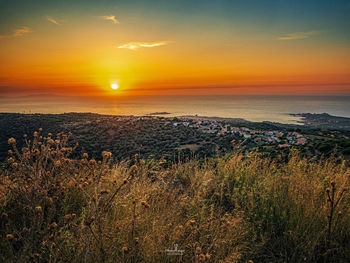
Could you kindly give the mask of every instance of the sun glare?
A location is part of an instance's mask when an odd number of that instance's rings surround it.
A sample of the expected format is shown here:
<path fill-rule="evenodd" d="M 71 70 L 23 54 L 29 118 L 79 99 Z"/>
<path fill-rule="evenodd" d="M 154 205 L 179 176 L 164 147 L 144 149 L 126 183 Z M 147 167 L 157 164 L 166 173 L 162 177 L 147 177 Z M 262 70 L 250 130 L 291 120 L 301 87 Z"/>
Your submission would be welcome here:
<path fill-rule="evenodd" d="M 117 83 L 113 83 L 112 85 L 111 83 L 111 87 L 113 90 L 117 90 L 119 87 L 119 85 Z"/>

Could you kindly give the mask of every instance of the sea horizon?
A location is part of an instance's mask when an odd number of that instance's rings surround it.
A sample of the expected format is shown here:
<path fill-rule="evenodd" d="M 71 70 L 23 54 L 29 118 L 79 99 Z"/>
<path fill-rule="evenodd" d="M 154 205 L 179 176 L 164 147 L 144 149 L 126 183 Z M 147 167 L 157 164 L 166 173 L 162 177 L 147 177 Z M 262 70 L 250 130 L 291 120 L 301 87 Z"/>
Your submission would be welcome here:
<path fill-rule="evenodd" d="M 0 98 L 0 112 L 19 113 L 42 113 L 55 114 L 71 112 L 77 112 L 82 113 L 86 112 L 113 115 L 132 115 L 136 116 L 153 115 L 159 115 L 167 117 L 174 117 L 188 115 L 195 115 L 213 117 L 236 118 L 242 118 L 246 120 L 255 122 L 266 121 L 276 122 L 289 124 L 298 123 L 300 118 L 289 114 L 306 113 L 327 113 L 331 115 L 345 117 L 350 117 L 350 96 L 330 95 L 214 95 L 170 95 L 166 96 L 158 95 L 148 96 L 116 97 L 106 97 L 60 96 L 48 94 Z"/>

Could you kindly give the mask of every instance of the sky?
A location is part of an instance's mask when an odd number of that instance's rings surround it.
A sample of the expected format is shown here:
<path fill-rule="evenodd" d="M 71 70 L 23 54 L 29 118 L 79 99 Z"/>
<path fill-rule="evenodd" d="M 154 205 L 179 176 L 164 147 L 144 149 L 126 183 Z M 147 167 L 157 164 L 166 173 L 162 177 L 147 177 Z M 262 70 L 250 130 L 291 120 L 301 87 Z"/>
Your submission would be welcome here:
<path fill-rule="evenodd" d="M 98 97 L 113 96 L 178 95 L 272 94 L 283 95 L 309 94 L 314 95 L 350 95 L 350 0 L 265 0 L 143 0 L 138 1 L 86 0 L 82 1 L 0 0 L 0 96 L 22 96 L 43 94 Z"/>

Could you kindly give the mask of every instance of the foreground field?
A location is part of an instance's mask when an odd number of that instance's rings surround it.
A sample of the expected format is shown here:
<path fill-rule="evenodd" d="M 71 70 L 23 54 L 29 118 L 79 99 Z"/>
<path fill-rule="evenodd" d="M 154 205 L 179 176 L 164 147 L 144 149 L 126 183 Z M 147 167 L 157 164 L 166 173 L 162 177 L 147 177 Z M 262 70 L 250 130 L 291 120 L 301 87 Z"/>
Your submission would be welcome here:
<path fill-rule="evenodd" d="M 260 157 L 256 155 L 246 157 L 238 152 L 220 158 L 169 165 L 165 160 L 144 160 L 135 156 L 134 160 L 128 162 L 110 163 L 111 153 L 102 152 L 102 161 L 98 162 L 84 154 L 78 159 L 69 158 L 74 149 L 67 144 L 69 136 L 61 133 L 56 137 L 42 138 L 39 130 L 31 141 L 25 138 L 27 146 L 20 150 L 16 149 L 16 141 L 13 137 L 8 141 L 13 147 L 1 172 L 0 207 L 1 216 L 0 235 L 0 262 L 350 262 L 350 170 L 342 163 L 337 163 L 331 159 L 311 162 L 301 158 L 296 153 L 291 155 L 287 163 Z M 183 256 L 167 255 L 164 250 L 174 248 L 174 244 L 178 244 L 178 250 L 184 250 Z"/>

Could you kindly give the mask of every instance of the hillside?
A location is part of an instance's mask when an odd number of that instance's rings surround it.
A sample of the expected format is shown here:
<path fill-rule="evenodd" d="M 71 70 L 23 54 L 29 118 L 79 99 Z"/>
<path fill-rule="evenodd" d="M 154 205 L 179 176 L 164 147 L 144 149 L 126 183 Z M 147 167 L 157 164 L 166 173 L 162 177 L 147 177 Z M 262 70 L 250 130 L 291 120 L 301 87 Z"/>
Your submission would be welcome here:
<path fill-rule="evenodd" d="M 287 163 L 278 163 L 269 158 L 263 158 L 258 154 L 245 156 L 239 152 L 202 162 L 190 161 L 186 163 L 168 164 L 163 160 L 145 160 L 136 155 L 133 160 L 133 165 L 127 161 L 111 163 L 112 154 L 105 150 L 99 163 L 85 152 L 76 158 L 71 158 L 75 146 L 69 144 L 71 134 L 48 135 L 47 139 L 41 139 L 41 129 L 34 136 L 25 138 L 28 144 L 20 153 L 17 149 L 15 137 L 7 140 L 12 148 L 9 157 L 1 170 L 0 207 L 1 220 L 0 227 L 0 262 L 106 262 L 331 262 L 350 262 L 350 170 L 342 163 L 338 164 L 332 159 L 313 161 L 302 158 L 297 154 L 292 154 Z M 183 250 L 182 255 L 172 255 L 168 250 L 174 249 L 174 244 L 178 244 L 178 250 Z"/>
<path fill-rule="evenodd" d="M 193 116 L 185 116 L 177 118 L 171 117 L 170 118 L 149 116 L 124 116 L 104 115 L 87 113 L 45 114 L 28 114 L 0 113 L 0 162 L 5 159 L 10 148 L 6 140 L 11 137 L 17 138 L 17 144 L 20 150 L 24 145 L 23 134 L 32 135 L 35 130 L 42 128 L 44 138 L 49 132 L 56 134 L 62 131 L 67 133 L 72 132 L 71 143 L 79 142 L 75 155 L 85 152 L 94 158 L 100 159 L 100 153 L 104 150 L 111 151 L 114 160 L 119 161 L 126 159 L 131 159 L 136 154 L 145 159 L 158 159 L 163 158 L 174 162 L 192 159 L 202 159 L 224 155 L 231 152 L 238 147 L 247 154 L 257 152 L 262 153 L 270 157 L 286 159 L 291 150 L 297 150 L 308 159 L 335 156 L 338 160 L 350 158 L 350 131 L 343 130 L 315 128 L 307 126 L 260 122 L 249 122 L 239 119 Z"/>

